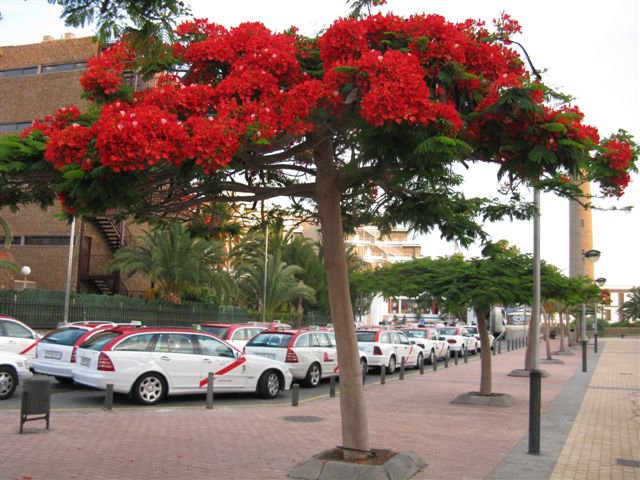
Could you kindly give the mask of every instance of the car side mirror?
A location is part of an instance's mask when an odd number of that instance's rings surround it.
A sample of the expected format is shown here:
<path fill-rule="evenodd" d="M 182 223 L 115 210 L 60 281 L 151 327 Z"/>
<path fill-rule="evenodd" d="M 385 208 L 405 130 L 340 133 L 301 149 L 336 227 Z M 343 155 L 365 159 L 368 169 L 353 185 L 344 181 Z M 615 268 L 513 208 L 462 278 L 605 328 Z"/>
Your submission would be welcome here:
<path fill-rule="evenodd" d="M 443 341 L 445 341 L 446 340 L 444 336 L 440 336 L 439 338 L 438 336 L 438 340 Z"/>

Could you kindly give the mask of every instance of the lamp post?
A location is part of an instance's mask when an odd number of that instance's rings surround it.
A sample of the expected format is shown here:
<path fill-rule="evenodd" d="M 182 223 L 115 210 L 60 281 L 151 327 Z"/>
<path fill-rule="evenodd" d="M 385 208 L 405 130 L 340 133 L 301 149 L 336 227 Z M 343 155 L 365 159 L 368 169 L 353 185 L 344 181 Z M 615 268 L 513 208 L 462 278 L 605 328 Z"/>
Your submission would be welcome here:
<path fill-rule="evenodd" d="M 22 267 L 20 271 L 24 277 L 23 280 L 23 290 L 26 290 L 27 278 L 29 274 L 30 276 L 31 270 L 31 268 L 30 267 L 25 265 L 25 266 Z"/>
<path fill-rule="evenodd" d="M 586 303 L 582 303 L 582 310 L 581 332 L 580 336 L 581 338 L 582 352 L 582 371 L 585 372 L 587 371 L 587 346 L 586 323 Z M 583 267 L 583 275 L 587 274 L 586 273 L 585 262 L 588 261 L 594 264 L 600 258 L 601 252 L 598 250 L 591 249 L 582 253 L 583 261 L 582 263 Z"/>
<path fill-rule="evenodd" d="M 594 337 L 594 353 L 598 353 L 598 345 L 597 332 L 598 328 L 597 319 L 598 304 L 597 300 L 594 304 L 594 319 L 593 323 Z M 602 287 L 606 282 L 606 278 L 600 277 L 595 280 L 595 282 L 598 287 Z"/>

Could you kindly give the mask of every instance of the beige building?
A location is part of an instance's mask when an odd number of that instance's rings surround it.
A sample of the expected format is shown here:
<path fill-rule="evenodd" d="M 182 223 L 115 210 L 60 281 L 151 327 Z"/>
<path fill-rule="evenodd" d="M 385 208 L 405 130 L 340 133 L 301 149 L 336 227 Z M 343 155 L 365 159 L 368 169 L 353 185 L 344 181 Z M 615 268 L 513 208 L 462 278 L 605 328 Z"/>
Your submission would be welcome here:
<path fill-rule="evenodd" d="M 17 213 L 3 208 L 0 215 L 9 225 L 14 240 L 9 251 L 19 266 L 29 266 L 31 272 L 28 276 L 16 275 L 14 288 L 33 287 L 50 290 L 66 290 L 69 256 L 72 264 L 71 291 L 78 292 L 115 293 L 137 295 L 148 288 L 148 283 L 139 275 L 122 279 L 118 273 L 108 273 L 105 268 L 113 253 L 141 233 L 142 227 L 113 221 L 106 217 L 77 218 L 74 230 L 74 246 L 70 250 L 71 226 L 59 218 L 60 207 L 53 207 L 45 211 L 36 206 L 24 205 Z M 74 105 L 83 110 L 87 107 L 86 101 L 81 98 L 82 90 L 80 79 L 86 68 L 86 61 L 98 52 L 98 47 L 91 37 L 77 38 L 67 33 L 61 40 L 46 35 L 41 43 L 28 45 L 0 47 L 0 134 L 18 133 L 31 125 L 34 120 L 44 117 L 62 107 Z"/>

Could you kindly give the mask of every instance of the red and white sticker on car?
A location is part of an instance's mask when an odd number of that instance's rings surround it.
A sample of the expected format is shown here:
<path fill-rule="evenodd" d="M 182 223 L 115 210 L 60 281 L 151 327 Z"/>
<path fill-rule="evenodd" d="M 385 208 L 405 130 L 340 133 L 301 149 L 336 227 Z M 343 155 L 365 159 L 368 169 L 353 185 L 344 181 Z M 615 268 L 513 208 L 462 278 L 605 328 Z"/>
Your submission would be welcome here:
<path fill-rule="evenodd" d="M 243 364 L 247 361 L 245 356 L 239 358 L 235 361 L 214 373 L 214 382 L 216 377 L 220 377 L 241 366 L 242 366 L 243 370 L 243 374 L 246 370 L 246 365 Z M 199 386 L 204 387 L 208 385 L 208 376 L 200 381 Z"/>

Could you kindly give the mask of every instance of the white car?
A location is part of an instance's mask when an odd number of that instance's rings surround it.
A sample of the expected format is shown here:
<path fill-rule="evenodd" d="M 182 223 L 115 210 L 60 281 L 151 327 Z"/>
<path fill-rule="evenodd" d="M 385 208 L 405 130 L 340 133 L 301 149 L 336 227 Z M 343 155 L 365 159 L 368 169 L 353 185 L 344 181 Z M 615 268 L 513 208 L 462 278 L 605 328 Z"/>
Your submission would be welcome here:
<path fill-rule="evenodd" d="M 28 369 L 27 360 L 24 356 L 12 352 L 4 351 L 0 351 L 0 400 L 6 399 L 12 396 L 18 385 L 33 377 L 32 372 Z"/>
<path fill-rule="evenodd" d="M 438 329 L 439 335 L 445 339 L 449 345 L 450 351 L 452 352 L 458 352 L 459 356 L 464 356 L 465 352 L 474 354 L 478 352 L 475 336 L 470 333 L 464 326 L 446 326 Z"/>
<path fill-rule="evenodd" d="M 0 351 L 7 351 L 24 355 L 29 363 L 35 358 L 35 347 L 41 336 L 24 323 L 14 318 L 4 315 L 0 317 Z"/>
<path fill-rule="evenodd" d="M 476 340 L 476 346 L 478 353 L 481 349 L 481 345 L 480 334 L 477 326 L 467 326 L 466 328 L 468 332 L 472 335 L 473 335 Z M 495 339 L 493 335 L 491 333 L 487 332 L 489 338 L 490 344 L 490 348 L 493 349 Z"/>
<path fill-rule="evenodd" d="M 447 342 L 439 336 L 437 329 L 433 327 L 418 327 L 416 328 L 403 328 L 402 331 L 408 337 L 410 341 L 423 349 L 425 357 L 427 363 L 432 364 L 441 358 L 445 358 L 450 356 L 450 350 Z"/>
<path fill-rule="evenodd" d="M 66 384 L 73 383 L 72 368 L 75 362 L 74 355 L 74 348 L 89 338 L 90 334 L 115 326 L 117 324 L 104 322 L 94 323 L 75 323 L 63 324 L 58 328 L 44 335 L 36 346 L 36 354 L 31 366 L 36 373 L 52 376 L 59 382 Z"/>
<path fill-rule="evenodd" d="M 359 348 L 366 353 L 369 365 L 373 367 L 386 368 L 387 373 L 393 373 L 401 363 L 403 358 L 407 368 L 415 367 L 418 368 L 422 362 L 424 355 L 423 349 L 417 345 L 412 343 L 406 335 L 398 330 L 376 329 L 368 329 L 366 330 L 359 330 L 356 332 Z"/>
<path fill-rule="evenodd" d="M 253 337 L 259 333 L 267 329 L 267 327 L 260 326 L 253 324 L 235 324 L 213 323 L 205 323 L 198 326 L 201 330 L 211 333 L 228 342 L 240 350 L 243 350 L 247 342 Z"/>
<path fill-rule="evenodd" d="M 339 375 L 338 357 L 334 332 L 323 330 L 300 329 L 284 330 L 264 330 L 247 342 L 244 351 L 248 354 L 260 356 L 284 362 L 288 365 L 295 380 L 302 381 L 307 387 L 316 387 L 322 379 Z M 360 351 L 360 362 L 363 373 L 368 371 L 367 355 Z"/>
<path fill-rule="evenodd" d="M 115 327 L 94 335 L 77 349 L 73 376 L 74 382 L 104 390 L 111 383 L 115 393 L 131 394 L 138 403 L 149 405 L 158 403 L 167 395 L 207 393 L 209 372 L 214 374 L 214 393 L 243 392 L 256 392 L 264 398 L 275 398 L 281 390 L 289 390 L 292 380 L 292 374 L 284 363 L 244 354 L 212 334 L 191 329 L 148 327 L 138 329 Z"/>

